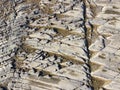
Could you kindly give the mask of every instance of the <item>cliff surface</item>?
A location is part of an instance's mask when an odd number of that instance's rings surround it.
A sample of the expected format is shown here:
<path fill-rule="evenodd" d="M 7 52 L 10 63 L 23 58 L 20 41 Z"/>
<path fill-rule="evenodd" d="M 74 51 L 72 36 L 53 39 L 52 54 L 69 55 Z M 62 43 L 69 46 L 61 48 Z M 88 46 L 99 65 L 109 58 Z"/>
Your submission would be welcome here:
<path fill-rule="evenodd" d="M 0 84 L 1 90 L 120 90 L 120 37 L 119 39 L 120 31 L 120 0 L 58 0 L 1 0 L 0 3 Z"/>

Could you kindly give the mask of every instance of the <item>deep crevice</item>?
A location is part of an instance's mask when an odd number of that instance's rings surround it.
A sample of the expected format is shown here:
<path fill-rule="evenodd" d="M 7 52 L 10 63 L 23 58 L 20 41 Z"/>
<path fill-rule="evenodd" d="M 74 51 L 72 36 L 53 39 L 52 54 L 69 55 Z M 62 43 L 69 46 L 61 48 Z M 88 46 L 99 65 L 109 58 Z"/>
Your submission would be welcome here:
<path fill-rule="evenodd" d="M 85 36 L 86 42 L 85 42 L 87 49 L 88 54 L 87 52 L 88 60 L 85 61 L 88 61 L 84 63 L 89 66 L 89 70 L 90 74 L 89 72 L 90 78 L 91 76 L 91 68 L 90 64 L 91 66 L 90 62 L 90 58 L 91 54 L 90 56 L 89 44 L 88 35 L 89 37 L 88 32 L 88 30 L 86 26 L 87 16 L 86 7 L 87 9 L 86 5 L 86 1 L 84 0 L 83 3 L 83 7 L 82 5 L 83 11 L 83 28 L 85 32 Z M 91 77 L 90 80 L 91 78 L 91 82 L 90 82 L 92 90 L 94 90 L 92 79 Z M 92 25 L 92 27 L 93 27 L 93 26 Z M 93 31 L 93 30 L 92 29 L 92 31 Z"/>

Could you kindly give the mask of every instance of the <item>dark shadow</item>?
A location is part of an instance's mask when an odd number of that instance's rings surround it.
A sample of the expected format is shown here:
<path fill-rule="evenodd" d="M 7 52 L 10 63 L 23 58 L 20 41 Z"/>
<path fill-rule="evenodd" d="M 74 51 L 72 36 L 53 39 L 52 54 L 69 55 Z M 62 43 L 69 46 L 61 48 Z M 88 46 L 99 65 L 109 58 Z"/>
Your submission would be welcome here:
<path fill-rule="evenodd" d="M 94 26 L 93 26 L 91 22 L 89 20 L 88 24 L 90 25 L 91 29 L 91 39 L 92 39 Z"/>
<path fill-rule="evenodd" d="M 7 88 L 2 86 L 1 88 L 0 86 L 1 90 L 9 90 Z"/>

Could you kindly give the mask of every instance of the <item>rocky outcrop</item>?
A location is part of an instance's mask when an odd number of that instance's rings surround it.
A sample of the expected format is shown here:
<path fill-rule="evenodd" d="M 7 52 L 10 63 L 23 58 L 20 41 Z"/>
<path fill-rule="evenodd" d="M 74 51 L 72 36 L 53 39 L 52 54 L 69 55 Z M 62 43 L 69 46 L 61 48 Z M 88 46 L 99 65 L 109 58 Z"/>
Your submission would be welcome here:
<path fill-rule="evenodd" d="M 120 90 L 119 83 L 119 61 L 119 27 L 119 4 L 120 2 L 116 0 L 115 1 L 111 0 L 15 0 L 11 1 L 7 0 L 2 0 L 4 1 L 0 1 L 1 8 L 5 8 L 0 10 L 0 16 L 1 19 L 0 24 L 0 46 L 0 82 L 1 90 L 5 88 L 9 90 L 109 90 Z M 1 14 L 2 11 L 5 14 Z"/>
<path fill-rule="evenodd" d="M 95 15 L 95 17 L 90 21 L 94 29 L 91 28 L 93 39 L 92 37 L 91 43 L 89 47 L 89 49 L 92 55 L 91 56 L 90 61 L 93 63 L 99 64 L 100 65 L 99 69 L 95 70 L 93 69 L 91 74 L 93 77 L 94 78 L 99 81 L 101 80 L 103 86 L 99 87 L 103 89 L 101 90 L 119 90 L 120 88 L 118 82 L 119 84 L 118 76 L 119 78 L 119 61 L 120 63 L 119 57 L 117 53 L 118 51 L 119 53 L 119 38 L 117 38 L 119 35 L 119 28 L 118 23 L 119 25 L 119 19 L 118 17 L 120 16 L 119 11 L 119 5 L 118 5 L 120 2 L 116 0 L 117 1 L 109 0 L 102 0 L 104 1 L 97 0 L 99 1 L 95 1 L 96 6 L 94 7 L 96 8 L 94 12 L 97 12 Z M 97 86 L 96 88 L 96 84 L 94 86 L 96 90 L 100 90 L 99 89 Z M 101 6 L 101 8 L 98 13 L 98 11 L 97 9 L 100 8 Z M 93 84 L 94 83 L 95 83 L 94 80 L 93 78 Z M 99 22 L 95 20 L 100 20 Z M 99 83 L 97 84 L 102 84 L 100 83 Z M 117 77 L 117 82 L 116 80 Z"/>

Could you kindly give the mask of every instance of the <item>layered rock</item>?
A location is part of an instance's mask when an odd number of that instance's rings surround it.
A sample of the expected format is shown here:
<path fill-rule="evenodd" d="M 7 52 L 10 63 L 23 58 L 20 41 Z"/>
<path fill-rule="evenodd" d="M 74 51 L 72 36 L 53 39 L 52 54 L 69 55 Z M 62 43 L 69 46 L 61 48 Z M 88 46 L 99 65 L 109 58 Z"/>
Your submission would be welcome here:
<path fill-rule="evenodd" d="M 0 18 L 2 18 L 0 22 L 0 41 L 0 51 L 0 81 L 1 89 L 16 90 L 104 90 L 108 89 L 113 90 L 120 90 L 119 83 L 119 58 L 120 60 L 119 53 L 119 27 L 119 7 L 119 0 L 114 1 L 110 0 L 48 0 L 15 0 L 11 1 L 7 0 L 0 1 L 1 8 L 5 7 L 0 12 Z M 5 14 L 1 14 L 2 11 Z"/>

